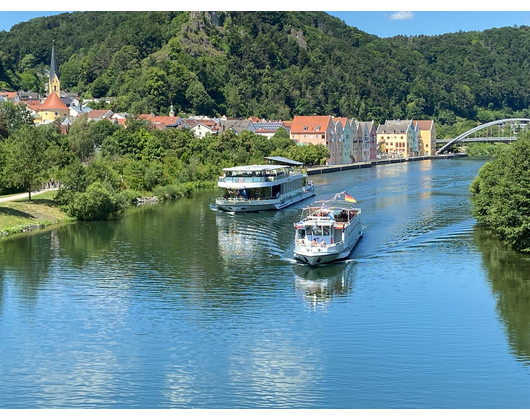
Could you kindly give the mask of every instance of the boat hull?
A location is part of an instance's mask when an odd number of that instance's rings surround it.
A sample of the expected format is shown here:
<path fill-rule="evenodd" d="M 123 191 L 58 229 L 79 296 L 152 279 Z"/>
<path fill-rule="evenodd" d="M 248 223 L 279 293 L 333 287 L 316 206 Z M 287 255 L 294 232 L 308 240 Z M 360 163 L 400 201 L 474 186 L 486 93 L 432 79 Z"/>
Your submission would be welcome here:
<path fill-rule="evenodd" d="M 272 210 L 279 210 L 315 195 L 314 187 L 313 188 L 305 192 L 271 200 L 227 200 L 218 198 L 216 201 L 216 205 L 217 209 L 228 212 L 233 212 L 237 213 L 244 212 L 254 212 Z"/>
<path fill-rule="evenodd" d="M 306 246 L 295 245 L 294 257 L 299 260 L 311 266 L 315 266 L 332 262 L 336 260 L 341 260 L 348 257 L 363 234 L 359 223 L 359 227 L 355 229 L 353 233 L 350 237 L 350 242 L 340 247 L 323 247 L 306 245 Z"/>

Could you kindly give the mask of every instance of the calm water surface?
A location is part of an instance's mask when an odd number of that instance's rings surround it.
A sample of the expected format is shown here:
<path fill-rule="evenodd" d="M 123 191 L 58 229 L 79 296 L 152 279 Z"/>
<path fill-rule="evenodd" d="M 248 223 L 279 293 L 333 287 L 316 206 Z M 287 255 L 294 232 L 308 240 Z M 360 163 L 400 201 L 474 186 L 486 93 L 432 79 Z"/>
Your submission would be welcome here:
<path fill-rule="evenodd" d="M 37 234 L 0 240 L 0 408 L 46 408 L 89 407 L 132 408 L 520 408 L 530 408 L 530 261 L 506 249 L 473 222 L 467 188 L 484 161 L 462 159 L 416 162 L 314 176 L 319 200 L 345 190 L 357 199 L 362 210 L 364 235 L 348 261 L 313 269 L 297 264 L 292 258 L 294 228 L 303 204 L 280 211 L 231 216 L 210 211 L 208 206 L 215 194 L 210 192 L 164 204 L 132 209 L 117 221 L 72 224 Z"/>

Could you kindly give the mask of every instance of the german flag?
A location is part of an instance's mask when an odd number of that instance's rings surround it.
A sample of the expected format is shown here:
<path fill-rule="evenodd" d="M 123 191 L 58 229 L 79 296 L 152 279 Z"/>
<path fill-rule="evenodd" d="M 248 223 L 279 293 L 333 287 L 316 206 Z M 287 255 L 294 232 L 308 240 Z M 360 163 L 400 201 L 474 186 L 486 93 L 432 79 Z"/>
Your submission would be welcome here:
<path fill-rule="evenodd" d="M 355 203 L 357 203 L 355 199 L 347 193 L 346 192 L 344 193 L 345 201 Z"/>

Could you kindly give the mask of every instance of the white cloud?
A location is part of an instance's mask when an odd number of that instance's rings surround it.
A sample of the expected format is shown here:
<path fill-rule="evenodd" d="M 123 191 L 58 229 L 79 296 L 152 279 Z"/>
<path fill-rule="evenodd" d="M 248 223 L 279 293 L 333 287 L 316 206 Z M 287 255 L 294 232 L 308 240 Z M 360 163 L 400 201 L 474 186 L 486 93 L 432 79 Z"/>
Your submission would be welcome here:
<path fill-rule="evenodd" d="M 414 14 L 413 12 L 409 12 L 399 11 L 401 12 L 396 12 L 391 15 L 390 16 L 390 20 L 410 20 L 414 18 Z"/>

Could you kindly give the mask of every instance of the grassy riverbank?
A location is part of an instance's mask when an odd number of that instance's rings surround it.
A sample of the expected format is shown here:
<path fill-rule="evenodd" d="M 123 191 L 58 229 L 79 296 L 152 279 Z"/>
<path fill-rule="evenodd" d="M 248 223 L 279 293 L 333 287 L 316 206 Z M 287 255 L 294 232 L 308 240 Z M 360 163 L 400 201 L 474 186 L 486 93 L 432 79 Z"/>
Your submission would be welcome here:
<path fill-rule="evenodd" d="M 56 191 L 51 191 L 38 196 L 30 202 L 26 199 L 10 202 L 0 203 L 0 237 L 42 228 L 54 224 L 74 220 L 60 209 L 53 199 L 57 193 Z"/>

